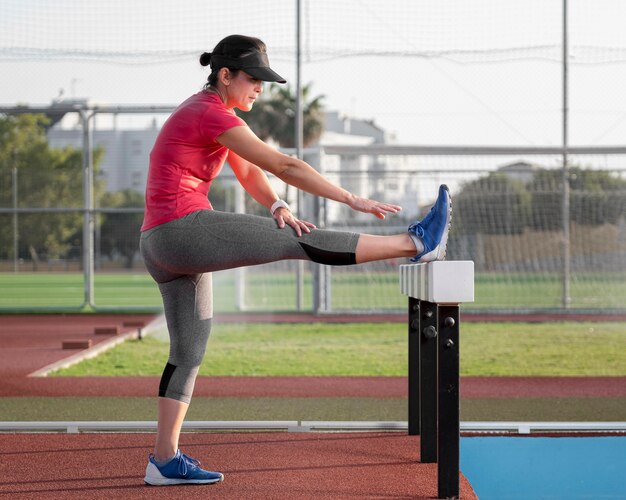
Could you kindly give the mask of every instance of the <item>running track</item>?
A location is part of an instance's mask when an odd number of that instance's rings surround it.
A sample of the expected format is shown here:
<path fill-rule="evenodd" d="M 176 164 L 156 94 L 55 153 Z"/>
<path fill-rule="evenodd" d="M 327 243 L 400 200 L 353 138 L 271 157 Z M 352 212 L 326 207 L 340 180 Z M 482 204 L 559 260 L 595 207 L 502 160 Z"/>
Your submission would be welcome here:
<path fill-rule="evenodd" d="M 151 321 L 152 316 L 58 315 L 42 315 L 34 316 L 8 315 L 1 317 L 0 338 L 0 397 L 75 396 L 153 396 L 158 386 L 159 377 L 27 377 L 30 373 L 77 352 L 60 349 L 62 339 L 91 339 L 94 345 L 110 337 L 93 334 L 95 326 L 120 326 L 121 332 L 133 330 L 121 327 L 124 321 L 133 320 Z M 401 377 L 199 377 L 193 394 L 206 397 L 354 397 L 397 398 L 406 396 L 406 379 Z M 626 397 L 626 377 L 462 377 L 461 394 L 462 399 L 480 398 Z M 381 321 L 390 319 L 382 316 Z"/>
<path fill-rule="evenodd" d="M 142 480 L 147 454 L 153 444 L 153 434 L 0 434 L 0 498 L 130 498 L 276 498 L 435 498 L 437 493 L 436 464 L 419 464 L 419 437 L 396 433 L 185 433 L 180 445 L 191 455 L 225 473 L 225 482 L 214 486 L 154 488 L 144 485 Z M 159 381 L 154 377 L 128 378 L 32 378 L 27 375 L 74 352 L 60 349 L 61 339 L 91 339 L 95 344 L 107 338 L 93 335 L 94 326 L 121 325 L 127 316 L 42 315 L 38 316 L 3 316 L 0 320 L 0 396 L 153 396 Z M 267 379 L 252 377 L 222 377 L 217 384 L 200 377 L 195 388 L 199 396 L 368 397 L 405 397 L 407 380 L 397 377 L 328 378 L 286 377 Z M 610 385 L 603 378 L 544 378 L 540 379 L 464 378 L 461 390 L 462 398 L 558 396 L 583 397 L 626 397 L 626 378 Z M 461 498 L 477 498 L 463 475 L 461 479 Z"/>
<path fill-rule="evenodd" d="M 149 487 L 142 480 L 148 453 L 154 444 L 154 434 L 131 433 L 69 434 L 0 434 L 0 498 L 55 499 L 124 499 L 216 498 L 225 499 L 386 498 L 429 499 L 437 496 L 437 465 L 419 463 L 419 437 L 396 433 L 260 433 L 184 433 L 181 437 L 181 448 L 210 468 L 218 469 L 225 474 L 225 482 L 209 486 Z M 153 378 L 115 380 L 114 388 L 103 390 L 113 381 L 94 378 L 83 380 L 32 378 L 27 375 L 72 353 L 61 349 L 62 339 L 90 339 L 97 344 L 105 338 L 93 334 L 95 326 L 121 325 L 129 317 L 115 316 L 70 316 L 5 316 L 0 319 L 0 396 L 54 396 L 103 395 L 111 391 L 116 395 L 153 395 L 159 382 Z M 463 499 L 476 499 L 470 483 L 461 475 L 461 494 Z M 251 383 L 248 378 L 230 386 L 240 391 Z M 290 380 L 280 380 L 279 386 L 286 389 L 290 384 Z"/>

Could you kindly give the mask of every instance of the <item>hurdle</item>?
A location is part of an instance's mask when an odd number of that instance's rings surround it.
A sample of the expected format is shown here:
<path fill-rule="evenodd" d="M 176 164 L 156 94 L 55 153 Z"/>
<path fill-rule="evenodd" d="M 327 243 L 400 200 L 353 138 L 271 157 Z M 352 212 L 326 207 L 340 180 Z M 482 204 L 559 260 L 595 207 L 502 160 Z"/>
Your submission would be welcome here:
<path fill-rule="evenodd" d="M 460 303 L 474 301 L 474 263 L 470 261 L 438 261 L 424 264 L 410 264 L 400 265 L 400 292 L 408 297 L 408 344 L 409 354 L 408 377 L 408 435 L 420 435 L 420 462 L 438 464 L 438 498 L 460 498 L 460 436 L 459 361 Z"/>

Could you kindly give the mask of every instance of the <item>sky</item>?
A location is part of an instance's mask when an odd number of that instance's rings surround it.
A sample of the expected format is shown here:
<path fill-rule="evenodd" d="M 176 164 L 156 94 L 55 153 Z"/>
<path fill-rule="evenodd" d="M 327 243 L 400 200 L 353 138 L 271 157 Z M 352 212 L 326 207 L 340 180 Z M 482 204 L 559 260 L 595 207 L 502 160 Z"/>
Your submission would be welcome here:
<path fill-rule="evenodd" d="M 302 0 L 302 83 L 311 83 L 313 95 L 323 94 L 326 109 L 375 122 L 402 144 L 552 146 L 562 142 L 562 0 L 440 0 L 436 2 L 415 0 Z M 105 104 L 176 104 L 202 87 L 208 71 L 198 64 L 198 56 L 231 32 L 260 36 L 267 44 L 272 67 L 295 85 L 295 0 L 230 0 L 226 3 L 203 0 L 130 0 L 0 0 L 0 104 L 48 104 L 55 98 L 88 98 L 91 102 Z M 569 0 L 569 95 L 570 117 L 569 142 L 573 145 L 623 145 L 626 134 L 626 33 L 622 24 L 626 17 L 626 2 L 619 0 Z"/>

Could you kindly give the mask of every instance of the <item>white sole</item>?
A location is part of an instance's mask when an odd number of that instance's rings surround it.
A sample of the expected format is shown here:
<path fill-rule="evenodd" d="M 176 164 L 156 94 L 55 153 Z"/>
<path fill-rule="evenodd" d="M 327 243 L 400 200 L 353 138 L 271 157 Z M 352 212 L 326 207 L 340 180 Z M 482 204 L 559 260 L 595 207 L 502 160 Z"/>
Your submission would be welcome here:
<path fill-rule="evenodd" d="M 214 484 L 223 481 L 224 477 L 221 473 L 219 478 L 211 480 L 189 479 L 179 479 L 167 478 L 163 476 L 152 462 L 149 462 L 146 468 L 146 473 L 143 481 L 147 484 L 155 486 L 177 485 L 186 484 Z"/>
<path fill-rule="evenodd" d="M 439 245 L 429 252 L 421 257 L 418 262 L 421 263 L 444 260 L 446 255 L 447 246 L 447 242 L 449 231 L 451 225 L 452 211 L 452 199 L 448 192 L 449 202 L 449 207 L 448 212 L 446 217 L 445 228 L 441 239 Z"/>

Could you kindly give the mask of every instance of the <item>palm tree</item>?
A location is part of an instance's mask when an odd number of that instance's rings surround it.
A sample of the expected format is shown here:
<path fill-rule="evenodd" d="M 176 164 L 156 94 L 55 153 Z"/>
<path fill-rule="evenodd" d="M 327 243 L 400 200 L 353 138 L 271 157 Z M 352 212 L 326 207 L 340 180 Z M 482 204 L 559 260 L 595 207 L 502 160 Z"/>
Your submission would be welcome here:
<path fill-rule="evenodd" d="M 278 143 L 280 147 L 289 148 L 295 147 L 295 130 L 296 96 L 289 85 L 283 86 L 272 83 L 256 102 L 251 111 L 244 113 L 238 112 L 239 116 L 245 121 L 260 139 L 265 140 L 272 139 Z M 303 87 L 302 91 L 303 101 L 303 146 L 307 147 L 318 141 L 323 131 L 324 125 L 324 111 L 322 103 L 323 95 L 310 99 L 311 85 L 310 83 Z"/>
<path fill-rule="evenodd" d="M 272 83 L 256 102 L 251 110 L 245 113 L 237 110 L 237 114 L 242 118 L 261 140 L 273 139 L 282 148 L 295 148 L 295 131 L 296 97 L 289 85 L 284 86 Z M 325 96 L 321 95 L 310 100 L 311 84 L 309 83 L 302 88 L 303 124 L 303 147 L 308 147 L 318 141 L 324 129 L 324 112 L 322 101 Z M 264 213 L 261 209 L 246 198 L 246 213 Z M 285 184 L 283 198 L 290 203 L 289 185 Z"/>

